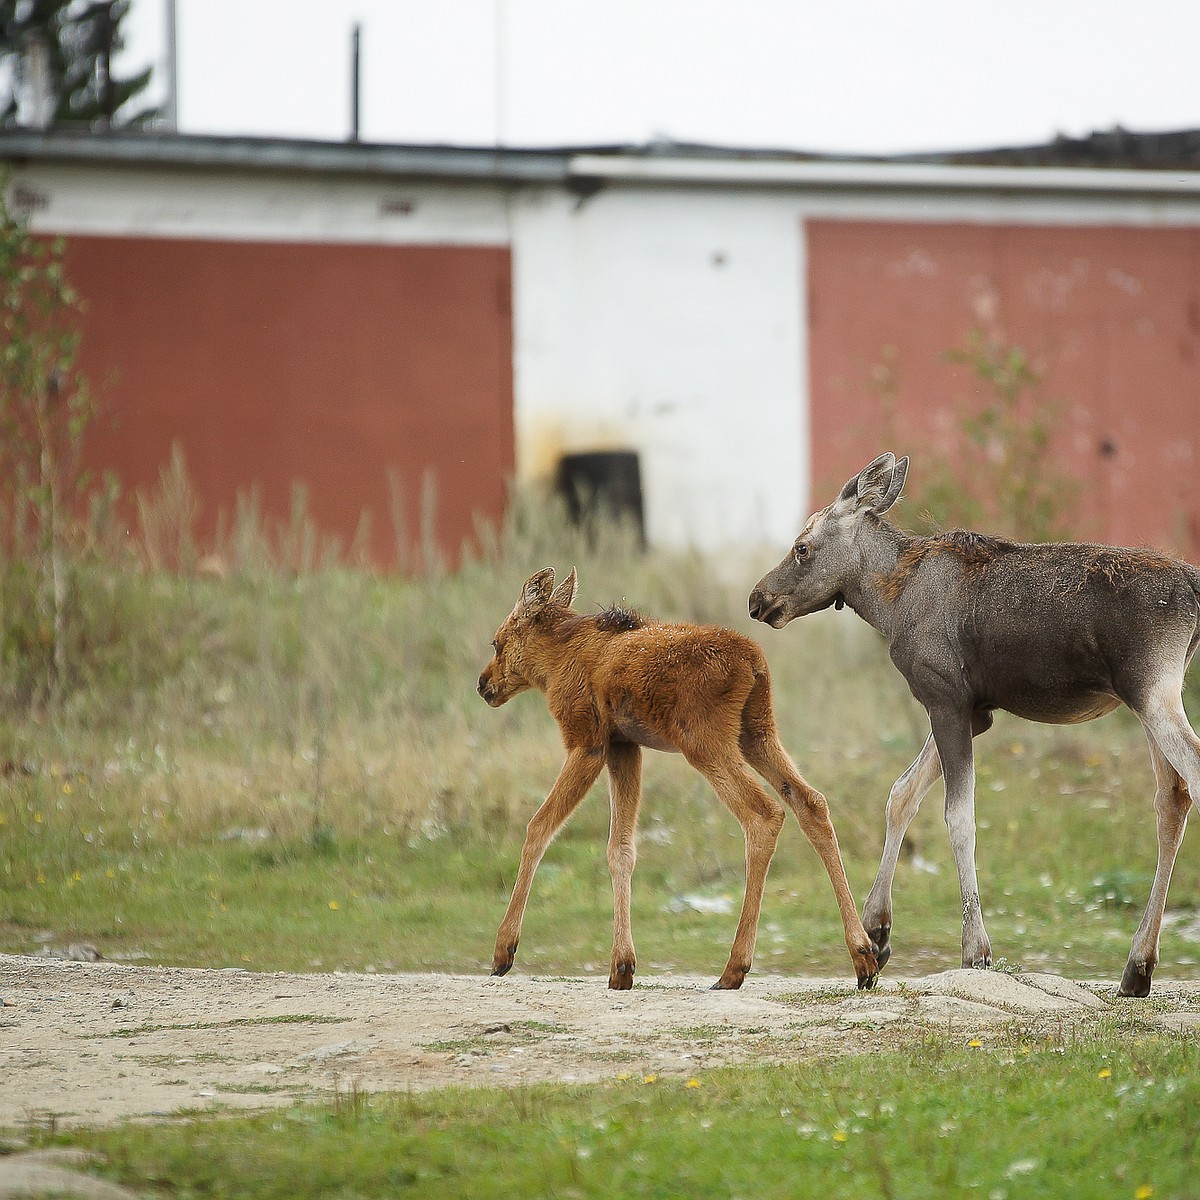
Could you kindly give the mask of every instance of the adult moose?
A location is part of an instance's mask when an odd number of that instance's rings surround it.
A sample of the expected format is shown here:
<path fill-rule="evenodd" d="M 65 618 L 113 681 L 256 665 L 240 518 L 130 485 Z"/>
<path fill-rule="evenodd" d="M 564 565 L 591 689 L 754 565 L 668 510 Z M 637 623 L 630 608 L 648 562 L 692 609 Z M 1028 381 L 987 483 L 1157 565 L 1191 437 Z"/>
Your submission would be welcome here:
<path fill-rule="evenodd" d="M 785 810 L 755 779 L 756 770 L 779 792 L 821 858 L 834 888 L 859 988 L 872 986 L 878 973 L 877 955 L 865 932 L 848 885 L 825 798 L 805 782 L 777 738 L 767 666 L 760 647 L 750 639 L 720 627 L 654 622 L 617 607 L 587 616 L 571 610 L 578 582 L 574 569 L 556 588 L 554 569 L 546 568 L 527 579 L 517 603 L 492 640 L 494 655 L 479 677 L 478 693 L 494 708 L 532 687 L 543 692 L 563 737 L 567 758 L 548 796 L 529 823 L 513 893 L 496 937 L 492 974 L 503 975 L 512 967 L 534 874 L 550 842 L 607 765 L 612 816 L 607 854 L 614 894 L 614 929 L 609 988 L 631 989 L 636 965 L 630 918 L 631 880 L 636 858 L 635 831 L 641 798 L 641 747 L 680 753 L 705 777 L 741 825 L 745 836 L 747 880 L 743 905 L 728 962 L 715 988 L 739 989 L 751 965 L 766 874 L 785 818 Z"/>
<path fill-rule="evenodd" d="M 909 462 L 887 453 L 850 479 L 834 502 L 810 517 L 785 559 L 759 581 L 749 597 L 750 616 L 780 629 L 794 618 L 846 603 L 888 639 L 890 657 L 930 716 L 931 734 L 920 754 L 892 787 L 886 807 L 886 839 L 879 870 L 864 907 L 864 926 L 880 950 L 881 968 L 890 954 L 893 880 L 903 837 L 929 787 L 945 774 L 945 817 L 959 877 L 963 911 L 962 964 L 975 967 L 990 966 L 991 951 L 980 908 L 975 865 L 973 738 L 990 728 L 996 708 L 1047 723 L 1077 723 L 1103 715 L 1124 703 L 1138 716 L 1145 730 L 1156 780 L 1158 863 L 1145 913 L 1134 938 L 1118 993 L 1145 997 L 1158 961 L 1159 937 L 1169 882 L 1192 800 L 1200 791 L 1200 742 L 1185 716 L 1181 695 L 1184 673 L 1200 639 L 1200 570 L 1155 552 L 1088 544 L 1017 544 L 962 530 L 929 537 L 908 536 L 882 517 L 900 495 Z"/>

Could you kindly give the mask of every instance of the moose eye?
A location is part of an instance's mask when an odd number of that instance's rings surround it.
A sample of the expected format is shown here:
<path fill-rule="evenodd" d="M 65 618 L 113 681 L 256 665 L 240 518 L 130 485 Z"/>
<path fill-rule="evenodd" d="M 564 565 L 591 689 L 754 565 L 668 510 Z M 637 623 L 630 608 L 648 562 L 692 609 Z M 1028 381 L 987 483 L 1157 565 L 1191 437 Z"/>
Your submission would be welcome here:
<path fill-rule="evenodd" d="M 798 563 L 809 556 L 811 549 L 810 545 L 805 542 L 797 542 L 793 549 L 794 558 Z"/>
<path fill-rule="evenodd" d="M 491 644 L 493 651 L 497 654 L 499 654 L 501 649 L 499 641 L 494 638 Z"/>

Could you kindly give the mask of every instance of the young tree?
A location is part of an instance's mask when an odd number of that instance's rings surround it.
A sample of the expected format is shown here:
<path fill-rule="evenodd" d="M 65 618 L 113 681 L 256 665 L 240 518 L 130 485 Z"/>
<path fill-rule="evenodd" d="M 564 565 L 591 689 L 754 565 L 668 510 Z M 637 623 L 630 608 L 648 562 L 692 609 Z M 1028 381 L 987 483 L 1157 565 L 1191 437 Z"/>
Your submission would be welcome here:
<path fill-rule="evenodd" d="M 151 68 L 124 78 L 113 73 L 113 58 L 123 47 L 121 24 L 129 12 L 131 0 L 0 0 L 0 62 L 5 64 L 8 82 L 5 95 L 0 95 L 0 126 L 13 127 L 18 121 L 17 97 L 24 53 L 31 39 L 40 41 L 45 51 L 49 81 L 53 94 L 51 125 L 71 124 L 105 128 L 116 126 L 135 127 L 147 124 L 160 114 L 157 107 L 137 107 L 133 102 L 149 86 Z"/>
<path fill-rule="evenodd" d="M 39 659 L 37 692 L 45 699 L 56 696 L 67 676 L 66 627 L 70 588 L 68 554 L 72 517 L 86 483 L 81 460 L 84 434 L 95 410 L 87 384 L 76 364 L 80 338 L 78 323 L 81 304 L 63 271 L 63 243 L 33 236 L 26 225 L 10 214 L 0 179 L 0 503 L 10 519 L 3 532 L 13 554 L 31 563 L 38 632 L 33 657 Z"/>

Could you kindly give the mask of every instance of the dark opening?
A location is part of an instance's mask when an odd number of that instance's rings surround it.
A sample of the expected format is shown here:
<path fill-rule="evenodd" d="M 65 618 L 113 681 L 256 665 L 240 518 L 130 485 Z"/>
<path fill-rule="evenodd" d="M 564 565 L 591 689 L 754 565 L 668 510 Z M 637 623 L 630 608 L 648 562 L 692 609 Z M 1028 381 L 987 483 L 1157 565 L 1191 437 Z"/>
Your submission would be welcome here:
<path fill-rule="evenodd" d="M 645 547 L 643 501 L 638 454 L 633 451 L 609 451 L 571 454 L 562 457 L 558 467 L 557 488 L 564 497 L 572 520 L 577 524 L 584 524 L 597 517 L 611 517 L 632 524 L 636 529 L 640 544 Z"/>

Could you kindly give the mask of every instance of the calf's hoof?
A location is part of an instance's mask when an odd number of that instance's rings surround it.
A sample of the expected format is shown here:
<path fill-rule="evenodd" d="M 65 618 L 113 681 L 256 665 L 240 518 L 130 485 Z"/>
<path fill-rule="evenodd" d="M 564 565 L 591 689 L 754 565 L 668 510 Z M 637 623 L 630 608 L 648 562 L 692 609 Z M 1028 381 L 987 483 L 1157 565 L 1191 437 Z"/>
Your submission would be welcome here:
<path fill-rule="evenodd" d="M 857 978 L 857 984 L 859 991 L 873 988 L 877 982 L 880 966 L 878 955 L 875 946 L 850 951 Z"/>
<path fill-rule="evenodd" d="M 736 990 L 741 988 L 748 970 L 735 970 L 727 968 L 718 981 L 712 985 L 711 990 Z"/>
<path fill-rule="evenodd" d="M 1151 983 L 1154 966 L 1150 964 L 1138 964 L 1131 959 L 1126 966 L 1118 990 L 1118 996 L 1124 997 L 1145 998 L 1151 990 Z"/>
<path fill-rule="evenodd" d="M 611 968 L 608 986 L 610 990 L 630 990 L 633 986 L 635 970 L 635 963 L 631 961 L 620 961 Z"/>
<path fill-rule="evenodd" d="M 497 949 L 494 955 L 491 975 L 496 976 L 502 976 L 508 973 L 514 963 L 517 944 L 514 943 L 505 950 Z"/>

